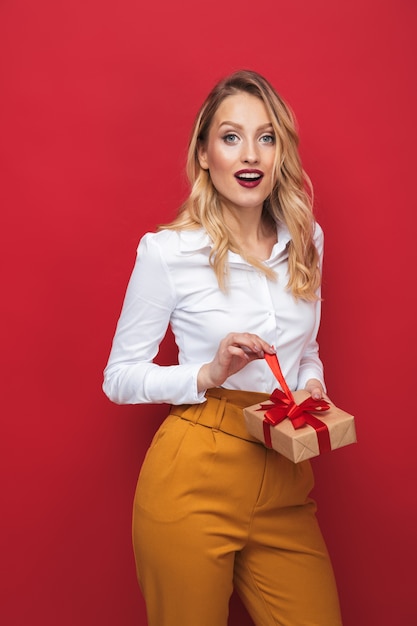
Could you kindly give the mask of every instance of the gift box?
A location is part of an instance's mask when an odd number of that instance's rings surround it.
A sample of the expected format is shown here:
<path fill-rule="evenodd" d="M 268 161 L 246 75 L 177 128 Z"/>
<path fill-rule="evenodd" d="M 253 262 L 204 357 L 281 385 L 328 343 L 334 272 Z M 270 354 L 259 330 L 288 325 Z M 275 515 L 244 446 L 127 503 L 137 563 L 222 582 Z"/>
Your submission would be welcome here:
<path fill-rule="evenodd" d="M 253 436 L 261 441 L 268 447 L 272 448 L 295 463 L 303 461 L 327 452 L 356 442 L 356 436 L 354 416 L 323 400 L 314 400 L 307 391 L 302 390 L 291 392 L 286 383 L 279 366 L 278 360 L 275 355 L 266 355 L 266 359 L 280 384 L 283 390 L 276 389 L 271 396 L 269 401 L 251 406 L 243 409 L 247 429 Z"/>

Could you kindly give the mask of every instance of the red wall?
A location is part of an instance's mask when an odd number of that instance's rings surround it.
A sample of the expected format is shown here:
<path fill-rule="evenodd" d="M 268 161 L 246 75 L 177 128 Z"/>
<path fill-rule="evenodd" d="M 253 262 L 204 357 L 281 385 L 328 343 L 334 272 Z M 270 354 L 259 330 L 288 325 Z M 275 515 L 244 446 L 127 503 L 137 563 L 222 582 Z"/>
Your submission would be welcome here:
<path fill-rule="evenodd" d="M 143 3 L 138 0 L 37 0 L 4 0 L 0 3 L 1 115 L 1 313 L 2 394 L 0 447 L 1 477 L 1 622 L 10 626 L 146 625 L 144 606 L 137 589 L 130 539 L 130 513 L 136 478 L 150 438 L 166 412 L 166 406 L 116 407 L 101 392 L 102 374 L 138 241 L 143 232 L 172 217 L 186 190 L 182 171 L 188 132 L 197 107 L 214 81 L 232 70 L 247 66 L 266 74 L 295 109 L 300 124 L 302 155 L 315 185 L 318 217 L 326 233 L 322 350 L 330 393 L 336 402 L 357 416 L 359 443 L 314 461 L 317 479 L 315 495 L 339 583 L 345 626 L 412 624 L 415 620 L 416 428 L 413 392 L 415 387 L 416 315 L 412 299 L 416 278 L 415 210 L 416 96 L 415 63 L 416 4 L 411 0 L 310 0 L 212 1 L 204 6 L 190 0 Z M 233 598 L 230 624 L 244 626 L 251 623 L 237 599 Z M 168 361 L 174 351 L 169 341 L 160 358 Z"/>

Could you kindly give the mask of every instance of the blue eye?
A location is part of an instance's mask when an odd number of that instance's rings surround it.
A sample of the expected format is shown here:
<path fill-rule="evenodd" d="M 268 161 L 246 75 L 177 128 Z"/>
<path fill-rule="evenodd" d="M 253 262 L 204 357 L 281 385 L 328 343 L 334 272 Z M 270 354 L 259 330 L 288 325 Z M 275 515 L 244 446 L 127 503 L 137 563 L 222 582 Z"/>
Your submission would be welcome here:
<path fill-rule="evenodd" d="M 236 143 L 238 139 L 237 135 L 233 133 L 229 133 L 223 136 L 223 141 L 226 143 Z"/>
<path fill-rule="evenodd" d="M 260 139 L 262 143 L 273 144 L 275 143 L 275 136 L 273 135 L 263 135 Z"/>

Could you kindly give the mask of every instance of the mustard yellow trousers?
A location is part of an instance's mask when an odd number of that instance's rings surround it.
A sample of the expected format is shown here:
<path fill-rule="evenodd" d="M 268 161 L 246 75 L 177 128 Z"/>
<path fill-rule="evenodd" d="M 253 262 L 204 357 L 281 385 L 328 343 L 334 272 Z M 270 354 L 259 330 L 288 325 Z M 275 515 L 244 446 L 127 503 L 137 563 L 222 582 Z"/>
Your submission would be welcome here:
<path fill-rule="evenodd" d="M 227 626 L 229 598 L 235 587 L 256 626 L 341 626 L 341 621 L 337 592 L 330 560 L 315 515 L 315 503 L 308 495 L 314 485 L 310 462 L 295 464 L 255 440 L 246 432 L 242 408 L 267 399 L 266 394 L 215 389 L 207 392 L 207 402 L 201 405 L 174 406 L 152 441 L 141 470 L 135 496 L 133 518 L 133 540 L 138 578 L 146 603 L 149 626 Z"/>

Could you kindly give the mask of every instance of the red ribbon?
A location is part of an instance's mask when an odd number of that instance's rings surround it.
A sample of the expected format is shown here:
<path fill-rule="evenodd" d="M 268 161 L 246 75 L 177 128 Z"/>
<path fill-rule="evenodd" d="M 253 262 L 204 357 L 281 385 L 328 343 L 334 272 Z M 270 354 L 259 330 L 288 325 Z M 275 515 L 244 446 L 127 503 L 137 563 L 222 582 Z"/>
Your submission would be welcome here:
<path fill-rule="evenodd" d="M 262 404 L 260 410 L 266 410 L 263 423 L 263 428 L 265 441 L 265 445 L 272 448 L 271 434 L 271 426 L 275 426 L 288 417 L 295 429 L 299 429 L 307 424 L 313 427 L 317 434 L 320 454 L 331 450 L 331 446 L 329 432 L 326 424 L 310 413 L 330 409 L 329 403 L 322 399 L 318 400 L 311 397 L 306 398 L 301 404 L 297 405 L 282 373 L 276 354 L 270 355 L 265 353 L 265 359 L 281 386 L 283 390 L 275 389 L 270 398 L 273 404 Z"/>

